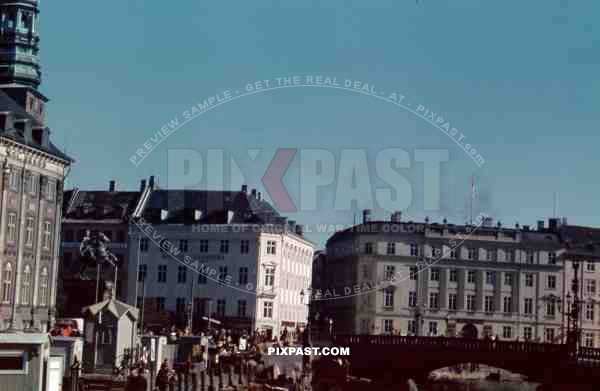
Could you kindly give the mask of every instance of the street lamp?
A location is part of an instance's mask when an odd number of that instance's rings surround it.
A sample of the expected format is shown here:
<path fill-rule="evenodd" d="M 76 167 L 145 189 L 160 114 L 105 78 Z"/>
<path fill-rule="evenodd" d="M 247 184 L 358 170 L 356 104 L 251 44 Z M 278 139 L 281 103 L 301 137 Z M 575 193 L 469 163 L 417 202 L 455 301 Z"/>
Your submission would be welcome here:
<path fill-rule="evenodd" d="M 421 323 L 422 319 L 422 315 L 420 307 L 416 307 L 414 312 L 415 324 L 415 332 L 416 336 L 420 336 Z"/>
<path fill-rule="evenodd" d="M 303 350 L 307 347 L 311 347 L 311 335 L 310 337 L 311 331 L 310 329 L 311 325 L 311 319 L 307 315 L 307 323 L 302 336 L 302 344 Z M 300 292 L 301 301 L 305 304 L 305 295 L 307 296 L 306 305 L 310 311 L 310 292 L 308 288 L 306 295 L 303 288 Z M 303 365 L 303 372 L 305 372 L 310 365 L 310 361 L 311 357 L 310 355 L 302 355 Z"/>

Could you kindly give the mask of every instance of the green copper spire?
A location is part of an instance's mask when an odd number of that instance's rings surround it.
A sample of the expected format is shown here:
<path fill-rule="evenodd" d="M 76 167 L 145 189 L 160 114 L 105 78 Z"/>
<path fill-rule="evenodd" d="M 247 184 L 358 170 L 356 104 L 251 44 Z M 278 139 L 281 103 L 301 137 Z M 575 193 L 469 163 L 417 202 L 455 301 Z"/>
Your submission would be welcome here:
<path fill-rule="evenodd" d="M 30 87 L 36 90 L 41 82 L 41 74 L 38 56 L 39 45 L 38 26 L 38 0 L 0 0 L 0 88 L 11 87 Z"/>

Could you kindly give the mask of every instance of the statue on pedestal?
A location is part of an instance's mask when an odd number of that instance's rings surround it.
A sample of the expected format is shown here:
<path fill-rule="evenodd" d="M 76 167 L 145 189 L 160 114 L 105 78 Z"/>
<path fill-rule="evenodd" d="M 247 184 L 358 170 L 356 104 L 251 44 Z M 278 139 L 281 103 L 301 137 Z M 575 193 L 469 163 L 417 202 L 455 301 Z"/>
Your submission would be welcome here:
<path fill-rule="evenodd" d="M 86 230 L 86 233 L 80 245 L 81 264 L 80 273 L 80 278 L 82 279 L 89 280 L 90 278 L 85 275 L 85 271 L 89 266 L 109 263 L 111 266 L 116 267 L 118 261 L 116 256 L 109 249 L 110 240 L 103 232 L 99 232 L 96 236 L 92 237 L 90 230 Z"/>

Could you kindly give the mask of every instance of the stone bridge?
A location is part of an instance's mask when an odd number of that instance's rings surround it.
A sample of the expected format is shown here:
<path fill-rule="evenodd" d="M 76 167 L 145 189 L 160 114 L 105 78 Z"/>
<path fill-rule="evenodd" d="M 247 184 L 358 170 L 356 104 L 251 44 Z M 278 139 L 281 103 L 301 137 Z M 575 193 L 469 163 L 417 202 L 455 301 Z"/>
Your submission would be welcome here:
<path fill-rule="evenodd" d="M 410 377 L 419 383 L 424 382 L 431 371 L 438 369 L 465 363 L 479 363 L 511 371 L 525 376 L 531 381 L 547 384 L 573 384 L 574 379 L 580 384 L 600 384 L 600 349 L 582 348 L 575 350 L 564 344 L 537 343 L 438 337 L 421 337 L 374 335 L 338 335 L 333 338 L 333 346 L 350 347 L 350 375 L 399 384 Z"/>

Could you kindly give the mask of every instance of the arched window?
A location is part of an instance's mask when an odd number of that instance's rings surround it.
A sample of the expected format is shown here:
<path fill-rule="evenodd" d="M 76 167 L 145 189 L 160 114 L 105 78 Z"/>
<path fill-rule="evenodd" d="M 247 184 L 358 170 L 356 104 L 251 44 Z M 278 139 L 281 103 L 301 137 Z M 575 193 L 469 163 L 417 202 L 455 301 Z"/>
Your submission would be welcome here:
<path fill-rule="evenodd" d="M 47 267 L 43 267 L 40 273 L 39 287 L 38 306 L 48 306 L 48 288 L 49 282 L 48 271 Z"/>
<path fill-rule="evenodd" d="M 2 303 L 10 303 L 12 300 L 12 286 L 13 272 L 11 263 L 6 263 L 3 271 L 2 278 Z"/>
<path fill-rule="evenodd" d="M 22 282 L 21 289 L 21 304 L 25 305 L 29 305 L 31 290 L 31 267 L 28 265 L 26 265 L 23 272 Z"/>

